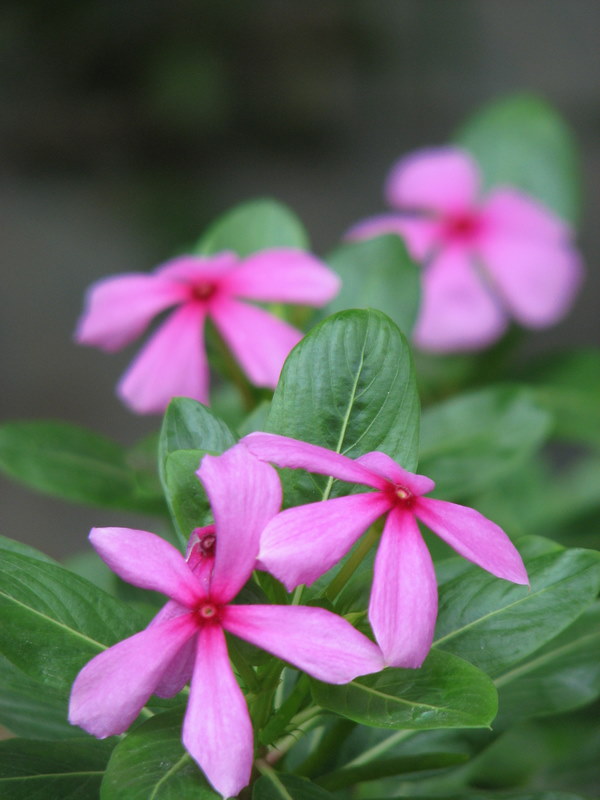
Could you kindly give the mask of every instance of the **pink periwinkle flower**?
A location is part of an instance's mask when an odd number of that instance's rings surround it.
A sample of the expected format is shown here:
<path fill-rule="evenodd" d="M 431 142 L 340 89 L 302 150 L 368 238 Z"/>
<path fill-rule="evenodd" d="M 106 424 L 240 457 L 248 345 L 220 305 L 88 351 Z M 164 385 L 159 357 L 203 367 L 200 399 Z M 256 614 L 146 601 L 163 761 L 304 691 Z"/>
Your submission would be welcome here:
<path fill-rule="evenodd" d="M 203 339 L 205 319 L 210 318 L 251 381 L 258 386 L 275 388 L 285 357 L 302 336 L 301 332 L 257 306 L 239 300 L 291 303 L 322 306 L 334 297 L 339 289 L 339 278 L 312 255 L 292 248 L 278 248 L 259 252 L 243 259 L 229 251 L 210 256 L 182 256 L 165 263 L 152 274 L 133 273 L 103 279 L 91 287 L 75 336 L 77 342 L 98 347 L 109 352 L 119 350 L 142 334 L 155 316 L 170 307 L 177 307 L 151 336 L 141 352 L 123 376 L 117 390 L 123 401 L 138 413 L 162 413 L 172 397 L 184 395 L 208 404 L 209 373 Z"/>
<path fill-rule="evenodd" d="M 423 265 L 422 303 L 414 334 L 415 343 L 423 349 L 441 352 L 477 349 L 487 346 L 503 333 L 511 317 L 525 327 L 540 328 L 554 324 L 568 311 L 581 280 L 582 268 L 579 256 L 573 246 L 571 228 L 546 207 L 515 188 L 498 187 L 481 198 L 479 169 L 473 157 L 454 146 L 421 150 L 400 160 L 392 169 L 387 180 L 386 195 L 389 202 L 398 212 L 376 217 L 354 226 L 347 235 L 352 239 L 361 239 L 385 233 L 396 233 L 404 237 L 412 257 Z"/>
<path fill-rule="evenodd" d="M 249 782 L 253 758 L 252 726 L 245 700 L 230 665 L 224 632 L 232 633 L 276 655 L 318 679 L 333 683 L 345 683 L 360 675 L 382 670 L 383 660 L 379 648 L 339 616 L 317 607 L 231 604 L 254 570 L 261 531 L 281 506 L 281 488 L 277 474 L 271 466 L 255 459 L 243 446 L 236 446 L 219 457 L 205 456 L 198 473 L 211 502 L 216 524 L 193 532 L 187 561 L 172 545 L 150 532 L 118 528 L 93 529 L 89 537 L 101 557 L 120 577 L 136 586 L 165 593 L 170 599 L 146 629 L 99 654 L 82 669 L 73 684 L 68 720 L 100 738 L 122 733 L 134 721 L 151 694 L 172 698 L 191 678 L 191 689 L 183 726 L 183 743 L 216 790 L 226 797 L 234 796 Z"/>
<path fill-rule="evenodd" d="M 370 623 L 387 665 L 414 668 L 421 666 L 432 644 L 437 613 L 437 584 L 432 559 L 419 531 L 417 519 L 425 524 L 461 555 L 496 576 L 520 584 L 528 584 L 528 577 L 519 553 L 502 529 L 473 509 L 445 501 L 422 496 L 436 486 L 429 478 L 406 471 L 383 452 L 370 452 L 354 460 L 321 447 L 282 436 L 256 432 L 241 441 L 256 456 L 282 467 L 306 469 L 310 472 L 332 476 L 340 480 L 362 484 L 376 490 L 327 500 L 285 510 L 272 519 L 263 531 L 258 559 L 260 564 L 284 583 L 289 592 L 299 584 L 310 584 L 339 561 L 369 526 L 383 515 L 387 517 L 376 555 L 368 613 Z"/>

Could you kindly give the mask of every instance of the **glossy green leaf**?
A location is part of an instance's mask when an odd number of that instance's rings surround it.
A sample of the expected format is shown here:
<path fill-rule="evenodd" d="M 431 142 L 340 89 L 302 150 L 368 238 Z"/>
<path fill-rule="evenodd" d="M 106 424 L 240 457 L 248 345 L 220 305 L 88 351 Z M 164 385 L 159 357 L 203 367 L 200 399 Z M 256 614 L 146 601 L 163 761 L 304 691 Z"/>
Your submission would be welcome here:
<path fill-rule="evenodd" d="M 164 479 L 169 505 L 174 523 L 183 543 L 187 543 L 189 537 L 194 528 L 204 526 L 211 523 L 211 513 L 208 498 L 196 473 L 206 452 L 202 450 L 178 450 L 168 455 L 164 469 Z"/>
<path fill-rule="evenodd" d="M 360 677 L 347 684 L 338 686 L 312 681 L 313 693 L 317 702 L 325 708 L 360 723 L 381 728 L 423 730 L 458 727 L 463 728 L 488 727 L 497 712 L 497 696 L 492 681 L 480 670 L 463 660 L 441 651 L 432 651 L 420 669 L 389 668 L 379 673 Z"/>
<path fill-rule="evenodd" d="M 495 683 L 499 691 L 499 702 L 500 714 L 496 724 L 502 727 L 524 718 L 560 713 L 592 702 L 600 696 L 600 604 L 597 603 L 582 614 L 574 623 L 544 646 L 496 678 Z"/>
<path fill-rule="evenodd" d="M 516 542 L 528 571 L 531 588 L 516 585 L 494 577 L 477 567 L 471 565 L 455 577 L 441 585 L 435 646 L 464 658 L 494 677 L 502 675 L 507 669 L 538 649 L 574 621 L 594 600 L 600 587 L 600 552 L 578 549 L 563 549 L 552 544 L 551 551 L 529 557 L 526 538 Z"/>
<path fill-rule="evenodd" d="M 44 553 L 31 546 L 27 545 L 22 542 L 5 537 L 0 535 L 0 559 L 2 558 L 4 552 L 15 553 L 48 563 L 57 564 L 57 561 Z"/>
<path fill-rule="evenodd" d="M 334 796 L 323 788 L 302 777 L 271 771 L 267 774 L 263 774 L 253 787 L 252 800 L 330 800 Z"/>
<path fill-rule="evenodd" d="M 402 238 L 394 235 L 385 235 L 362 241 L 344 244 L 334 251 L 327 259 L 329 264 L 342 278 L 342 289 L 329 306 L 332 312 L 353 308 L 375 308 L 387 314 L 406 335 L 410 334 L 415 323 L 420 301 L 420 276 L 419 267 L 410 257 Z"/>
<path fill-rule="evenodd" d="M 282 204 L 274 200 L 265 198 L 252 200 L 236 207 L 223 215 L 211 225 L 198 244 L 196 250 L 197 254 L 211 254 L 223 251 L 233 251 L 242 257 L 263 249 L 281 247 L 291 247 L 304 249 L 308 247 L 307 235 L 301 223 L 294 213 Z"/>
<path fill-rule="evenodd" d="M 73 728 L 67 721 L 67 700 L 64 693 L 55 690 L 32 679 L 5 658 L 0 655 L 0 724 L 17 736 L 21 736 L 34 739 L 58 739 L 71 738 L 82 733 L 77 728 Z"/>
<path fill-rule="evenodd" d="M 0 469 L 11 477 L 40 492 L 75 502 L 110 508 L 161 513 L 164 507 L 163 500 L 139 490 L 135 469 L 128 465 L 126 451 L 115 442 L 78 426 L 56 421 L 8 422 L 0 427 Z"/>
<path fill-rule="evenodd" d="M 60 691 L 68 692 L 75 676 L 85 663 L 103 649 L 143 628 L 144 622 L 134 609 L 116 600 L 89 582 L 58 566 L 19 554 L 4 552 L 0 561 L 0 653 L 31 677 Z"/>
<path fill-rule="evenodd" d="M 551 416 L 536 403 L 534 396 L 528 389 L 510 386 L 498 386 L 455 397 L 425 410 L 422 415 L 419 472 L 432 478 L 436 483 L 436 496 L 452 500 L 466 497 L 485 488 L 513 470 L 539 448 L 549 433 L 552 422 Z"/>
<path fill-rule="evenodd" d="M 155 716 L 146 721 L 131 732 L 115 747 L 107 767 L 100 794 L 100 800 L 197 800 L 219 800 L 220 796 L 211 789 L 195 762 L 184 749 L 181 741 L 182 715 L 181 708 Z"/>
<path fill-rule="evenodd" d="M 102 741 L 89 738 L 66 741 L 33 741 L 25 739 L 10 739 L 0 743 L 0 796 L 5 800 L 87 800 L 97 797 L 102 777 L 114 740 Z"/>
<path fill-rule="evenodd" d="M 353 458 L 372 450 L 382 450 L 410 470 L 416 466 L 419 420 L 419 405 L 410 350 L 403 335 L 394 323 L 381 312 L 372 310 L 354 310 L 336 313 L 316 326 L 292 351 L 286 360 L 273 400 L 267 426 L 269 431 L 317 444 Z M 320 499 L 330 490 L 328 478 L 308 477 L 298 470 L 286 478 L 286 497 L 300 503 Z M 340 483 L 331 493 L 347 493 L 351 487 Z"/>
<path fill-rule="evenodd" d="M 574 140 L 565 122 L 555 110 L 541 98 L 527 94 L 517 94 L 502 98 L 487 105 L 470 118 L 457 134 L 456 141 L 474 155 L 481 167 L 485 186 L 512 185 L 540 200 L 570 222 L 575 222 L 579 215 L 581 195 L 579 158 Z"/>

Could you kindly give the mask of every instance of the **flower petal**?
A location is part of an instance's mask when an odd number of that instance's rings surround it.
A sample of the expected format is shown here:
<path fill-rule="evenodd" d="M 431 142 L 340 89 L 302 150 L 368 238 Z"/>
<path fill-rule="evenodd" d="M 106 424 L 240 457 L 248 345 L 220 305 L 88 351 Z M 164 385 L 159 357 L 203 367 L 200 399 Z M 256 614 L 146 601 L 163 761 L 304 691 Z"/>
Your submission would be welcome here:
<path fill-rule="evenodd" d="M 215 281 L 219 283 L 230 272 L 235 269 L 240 260 L 238 255 L 230 251 L 224 251 L 211 256 L 203 256 L 183 255 L 170 260 L 157 268 L 156 275 L 174 280 L 189 286 L 200 281 Z"/>
<path fill-rule="evenodd" d="M 427 493 L 431 491 L 435 488 L 435 482 L 425 476 L 412 473 L 404 469 L 387 454 L 377 451 L 364 454 L 357 459 L 357 463 L 375 472 L 377 472 L 393 484 L 400 485 L 408 490 L 415 495 L 419 496 Z"/>
<path fill-rule="evenodd" d="M 158 278 L 154 275 L 142 274 L 128 274 L 105 279 L 93 285 L 88 291 L 86 298 L 86 307 L 78 323 L 75 335 L 76 341 L 81 344 L 96 346 L 110 352 L 118 350 L 139 336 L 146 328 L 154 316 L 170 306 L 184 301 L 187 296 L 186 288 L 176 282 Z"/>
<path fill-rule="evenodd" d="M 423 281 L 422 304 L 414 333 L 415 344 L 424 349 L 441 352 L 476 349 L 487 346 L 501 335 L 506 326 L 506 315 L 483 281 L 477 274 L 473 263 L 466 251 L 460 247 L 446 247 L 424 271 Z"/>
<path fill-rule="evenodd" d="M 479 243 L 482 261 L 500 295 L 509 310 L 521 324 L 535 328 L 552 325 L 566 314 L 581 283 L 583 272 L 581 260 L 574 248 L 551 242 L 541 244 L 534 240 L 528 241 L 524 238 L 512 238 L 489 234 Z"/>
<path fill-rule="evenodd" d="M 302 338 L 302 333 L 282 320 L 261 309 L 227 297 L 223 297 L 211 307 L 211 317 L 224 340 L 252 382 L 258 386 L 275 388 L 284 362 L 290 351 Z"/>
<path fill-rule="evenodd" d="M 197 580 L 180 552 L 168 542 L 155 534 L 146 531 L 124 528 L 92 528 L 89 536 L 91 543 L 108 566 L 125 581 L 141 588 L 161 592 L 184 606 L 191 607 L 202 597 Z"/>
<path fill-rule="evenodd" d="M 88 663 L 77 676 L 72 688 L 69 710 L 69 722 L 100 738 L 123 733 L 136 718 L 142 708 L 161 680 L 167 667 L 175 655 L 197 629 L 191 614 L 186 614 L 146 629 L 102 652 Z"/>
<path fill-rule="evenodd" d="M 339 277 L 314 256 L 301 250 L 289 248 L 277 248 L 256 253 L 244 259 L 240 266 L 229 274 L 224 285 L 229 292 L 238 297 L 267 302 L 279 302 L 321 306 L 332 300 L 339 290 L 341 282 Z"/>
<path fill-rule="evenodd" d="M 414 508 L 416 516 L 461 555 L 496 576 L 525 586 L 529 583 L 527 573 L 520 555 L 506 533 L 496 524 L 471 508 L 445 501 L 428 498 L 420 498 Z"/>
<path fill-rule="evenodd" d="M 309 585 L 339 561 L 348 551 L 359 537 L 373 522 L 390 508 L 390 502 L 383 493 L 368 493 L 341 497 L 288 509 L 279 514 L 268 524 L 263 533 L 258 558 L 261 565 L 281 581 L 289 591 L 301 583 Z"/>
<path fill-rule="evenodd" d="M 323 447 L 281 435 L 259 432 L 254 432 L 240 440 L 256 457 L 273 463 L 279 467 L 302 469 L 319 474 L 330 475 L 340 480 L 353 483 L 359 483 L 382 490 L 388 487 L 388 482 L 379 474 L 373 472 L 356 461 Z"/>
<path fill-rule="evenodd" d="M 210 783 L 225 798 L 234 797 L 249 783 L 253 759 L 253 733 L 246 702 L 231 669 L 223 630 L 217 625 L 207 625 L 199 631 L 196 660 L 188 705 L 183 726 L 183 744 L 200 766 Z"/>
<path fill-rule="evenodd" d="M 257 459 L 241 445 L 236 445 L 218 457 L 205 455 L 197 473 L 209 497 L 215 521 L 216 539 L 216 552 L 210 590 L 212 598 L 219 602 L 226 603 L 234 597 L 247 581 L 254 567 L 259 547 L 260 536 L 266 525 L 279 512 L 282 497 L 280 480 L 273 467 Z"/>
<path fill-rule="evenodd" d="M 569 241 L 572 235 L 570 226 L 548 208 L 529 196 L 515 189 L 502 187 L 490 192 L 482 205 L 481 216 L 483 227 L 495 235 L 528 240 L 551 244 L 565 243 Z"/>
<path fill-rule="evenodd" d="M 440 147 L 420 150 L 402 159 L 393 166 L 386 183 L 386 196 L 390 204 L 396 208 L 425 210 L 443 213 L 455 213 L 467 210 L 474 205 L 479 186 L 479 170 L 473 158 L 465 151 L 451 147 Z"/>
<path fill-rule="evenodd" d="M 410 216 L 401 216 L 397 214 L 387 214 L 371 218 L 358 223 L 346 233 L 345 238 L 352 241 L 366 239 L 386 234 L 396 234 L 404 240 L 412 257 L 418 261 L 423 261 L 431 254 L 438 242 L 440 235 L 440 221 L 424 217 Z"/>
<path fill-rule="evenodd" d="M 155 695 L 162 698 L 170 698 L 178 694 L 191 679 L 196 655 L 197 639 L 195 634 L 186 641 L 165 668 L 163 676 L 154 690 Z M 155 616 L 147 626 L 150 627 L 185 614 L 189 613 L 189 609 L 173 601 L 169 601 Z"/>
<path fill-rule="evenodd" d="M 320 608 L 297 606 L 231 605 L 226 608 L 223 624 L 226 630 L 262 648 L 322 681 L 335 684 L 346 683 L 361 675 L 383 670 L 383 658 L 378 647 L 343 618 Z"/>
<path fill-rule="evenodd" d="M 375 559 L 373 584 L 369 604 L 369 619 L 377 641 L 383 653 L 387 665 L 398 667 L 418 668 L 428 654 L 433 638 L 437 613 L 437 586 L 435 573 L 431 557 L 420 533 L 413 515 L 410 511 L 395 509 L 389 514 Z"/>
<path fill-rule="evenodd" d="M 206 311 L 199 305 L 189 303 L 176 310 L 151 337 L 120 381 L 117 391 L 126 404 L 139 413 L 162 413 L 174 395 L 190 397 L 204 403 L 208 403 L 208 370 L 203 342 L 203 324 Z"/>

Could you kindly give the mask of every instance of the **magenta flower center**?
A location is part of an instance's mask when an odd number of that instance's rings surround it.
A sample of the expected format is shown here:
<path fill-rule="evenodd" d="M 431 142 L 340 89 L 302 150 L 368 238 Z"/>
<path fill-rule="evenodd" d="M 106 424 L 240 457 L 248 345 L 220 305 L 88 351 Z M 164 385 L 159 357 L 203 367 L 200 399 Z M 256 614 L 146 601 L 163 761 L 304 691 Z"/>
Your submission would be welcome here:
<path fill-rule="evenodd" d="M 216 536 L 212 533 L 207 533 L 199 539 L 197 546 L 203 556 L 208 557 L 214 558 L 215 554 Z"/>
<path fill-rule="evenodd" d="M 401 485 L 393 485 L 391 488 L 391 498 L 394 504 L 395 505 L 400 507 L 409 509 L 413 507 L 416 498 L 414 494 L 407 488 Z"/>
<path fill-rule="evenodd" d="M 221 620 L 221 606 L 209 600 L 204 600 L 198 604 L 195 610 L 195 614 L 196 620 L 201 627 L 207 624 L 219 623 Z"/>
<path fill-rule="evenodd" d="M 191 291 L 193 299 L 201 301 L 208 301 L 215 293 L 217 286 L 209 281 L 200 281 L 191 287 Z"/>
<path fill-rule="evenodd" d="M 480 218 L 477 214 L 469 212 L 462 212 L 457 214 L 448 216 L 444 221 L 444 226 L 443 235 L 447 240 L 460 241 L 467 241 L 473 239 L 479 232 L 481 228 L 481 222 Z"/>

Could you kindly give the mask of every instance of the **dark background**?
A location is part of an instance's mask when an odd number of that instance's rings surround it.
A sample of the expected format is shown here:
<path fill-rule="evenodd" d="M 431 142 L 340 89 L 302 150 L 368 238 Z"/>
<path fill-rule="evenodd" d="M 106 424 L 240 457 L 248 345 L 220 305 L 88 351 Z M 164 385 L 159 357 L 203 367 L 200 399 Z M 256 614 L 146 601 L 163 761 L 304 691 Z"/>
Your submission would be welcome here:
<path fill-rule="evenodd" d="M 137 346 L 112 356 L 74 345 L 71 338 L 87 285 L 106 274 L 149 269 L 198 236 L 205 224 L 228 207 L 253 196 L 271 195 L 290 205 L 306 223 L 316 252 L 325 253 L 352 222 L 383 209 L 382 183 L 390 164 L 402 154 L 419 146 L 444 143 L 464 117 L 496 96 L 523 89 L 541 94 L 560 111 L 572 127 L 582 149 L 585 197 L 580 240 L 588 268 L 588 281 L 571 316 L 553 330 L 532 335 L 530 347 L 537 351 L 598 343 L 600 160 L 600 36 L 600 4 L 595 0 L 216 0 L 4 0 L 0 10 L 0 195 L 2 279 L 0 326 L 2 361 L 1 419 L 47 417 L 81 423 L 129 444 L 158 425 L 157 418 L 135 418 L 114 396 L 114 386 Z M 56 556 L 82 546 L 91 525 L 153 525 L 120 512 L 102 512 L 42 498 L 1 478 L 0 533 L 27 541 Z"/>

